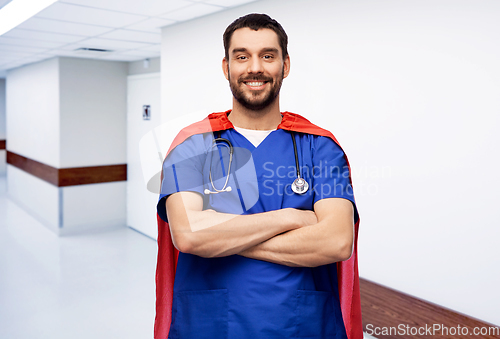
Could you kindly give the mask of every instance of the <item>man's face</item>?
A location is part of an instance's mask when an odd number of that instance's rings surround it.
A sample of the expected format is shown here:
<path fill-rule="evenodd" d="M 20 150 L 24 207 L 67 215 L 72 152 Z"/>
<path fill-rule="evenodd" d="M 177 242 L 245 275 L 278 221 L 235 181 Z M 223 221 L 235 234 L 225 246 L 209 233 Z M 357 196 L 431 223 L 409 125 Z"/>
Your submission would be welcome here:
<path fill-rule="evenodd" d="M 282 52 L 279 43 L 277 34 L 272 29 L 260 29 L 256 31 L 246 28 L 241 28 L 233 32 L 229 48 L 229 60 L 224 59 L 223 63 L 223 67 L 226 78 L 229 80 L 231 90 L 236 100 L 242 105 L 248 109 L 253 110 L 260 110 L 270 105 L 277 97 L 279 93 L 283 79 L 288 75 L 289 69 L 289 60 L 288 55 L 283 61 Z"/>

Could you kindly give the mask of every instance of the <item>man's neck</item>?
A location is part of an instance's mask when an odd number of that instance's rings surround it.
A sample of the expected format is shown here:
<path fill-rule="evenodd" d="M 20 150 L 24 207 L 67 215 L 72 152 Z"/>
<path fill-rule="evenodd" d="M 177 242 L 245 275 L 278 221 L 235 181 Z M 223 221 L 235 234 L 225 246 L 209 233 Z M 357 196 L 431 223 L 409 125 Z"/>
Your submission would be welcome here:
<path fill-rule="evenodd" d="M 277 98 L 272 104 L 265 108 L 257 111 L 248 109 L 243 106 L 233 98 L 233 108 L 228 117 L 232 124 L 237 127 L 254 130 L 274 130 L 281 122 L 282 118 L 279 106 L 279 99 Z"/>

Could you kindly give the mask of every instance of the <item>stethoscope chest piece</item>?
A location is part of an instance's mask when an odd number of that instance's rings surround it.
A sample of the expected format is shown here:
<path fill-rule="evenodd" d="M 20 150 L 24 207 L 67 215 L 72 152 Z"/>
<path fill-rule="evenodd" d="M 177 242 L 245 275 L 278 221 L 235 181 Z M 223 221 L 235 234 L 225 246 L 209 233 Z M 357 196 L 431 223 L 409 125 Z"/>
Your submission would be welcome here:
<path fill-rule="evenodd" d="M 306 180 L 300 177 L 299 177 L 295 179 L 291 185 L 291 188 L 294 193 L 299 194 L 303 194 L 307 192 L 309 187 L 309 185 Z"/>

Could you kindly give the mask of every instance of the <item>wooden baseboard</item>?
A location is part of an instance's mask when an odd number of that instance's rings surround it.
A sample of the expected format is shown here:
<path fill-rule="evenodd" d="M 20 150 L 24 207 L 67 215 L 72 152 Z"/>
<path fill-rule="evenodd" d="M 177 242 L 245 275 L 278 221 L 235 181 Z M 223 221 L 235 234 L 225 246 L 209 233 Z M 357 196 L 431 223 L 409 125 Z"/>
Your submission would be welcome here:
<path fill-rule="evenodd" d="M 365 279 L 360 279 L 360 284 L 362 315 L 364 331 L 378 338 L 393 338 L 397 339 L 412 338 L 459 338 L 463 339 L 472 338 L 477 339 L 482 338 L 487 339 L 500 338 L 500 329 L 496 326 L 462 314 L 432 303 L 419 299 L 398 291 L 388 288 Z M 487 329 L 490 333 L 476 335 L 472 334 L 475 328 Z M 435 329 L 435 332 L 430 332 L 427 328 Z M 466 326 L 468 334 L 464 332 Z M 384 335 L 383 329 L 387 329 Z M 392 333 L 388 332 L 392 328 Z M 447 332 L 444 327 L 448 328 Z M 376 328 L 377 332 L 373 333 Z"/>
<path fill-rule="evenodd" d="M 100 166 L 69 168 L 64 168 L 58 169 L 7 150 L 7 163 L 35 176 L 58 187 L 74 186 L 90 184 L 123 181 L 127 180 L 127 164 Z"/>
<path fill-rule="evenodd" d="M 6 148 L 6 140 L 0 140 L 0 150 L 5 150 Z"/>

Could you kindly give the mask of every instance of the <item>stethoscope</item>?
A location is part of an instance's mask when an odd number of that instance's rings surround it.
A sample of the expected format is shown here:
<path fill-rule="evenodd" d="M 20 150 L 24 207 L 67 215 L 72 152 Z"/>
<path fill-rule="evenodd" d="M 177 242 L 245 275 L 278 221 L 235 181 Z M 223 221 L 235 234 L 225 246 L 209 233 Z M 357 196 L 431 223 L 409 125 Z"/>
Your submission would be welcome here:
<path fill-rule="evenodd" d="M 219 137 L 213 140 L 212 144 L 212 148 L 210 152 L 210 156 L 209 179 L 212 186 L 213 190 L 205 189 L 204 192 L 206 195 L 211 194 L 215 194 L 225 192 L 229 192 L 232 190 L 231 186 L 228 186 L 229 177 L 231 169 L 232 162 L 234 149 L 231 142 L 227 139 Z M 225 182 L 223 186 L 220 190 L 216 188 L 213 181 L 211 172 L 212 166 L 212 151 L 214 147 L 216 148 L 221 143 L 225 146 L 229 148 L 229 159 L 228 170 Z"/>
<path fill-rule="evenodd" d="M 230 175 L 234 149 L 231 142 L 227 139 L 219 137 L 213 140 L 212 145 L 212 150 L 221 144 L 229 148 L 229 158 L 228 171 L 226 177 L 225 183 L 221 189 L 217 189 L 214 184 L 211 172 L 212 156 L 212 152 L 210 152 L 210 160 L 209 179 L 213 190 L 205 189 L 204 192 L 206 195 L 211 194 L 216 194 L 224 192 L 229 192 L 232 190 L 231 186 L 228 186 L 229 179 L 229 175 Z M 308 191 L 309 185 L 307 181 L 301 177 L 300 167 L 299 165 L 297 148 L 294 133 L 290 132 L 292 139 L 294 151 L 295 158 L 295 162 L 297 174 L 297 178 L 292 182 L 291 187 L 292 191 L 297 194 L 303 194 Z"/>

